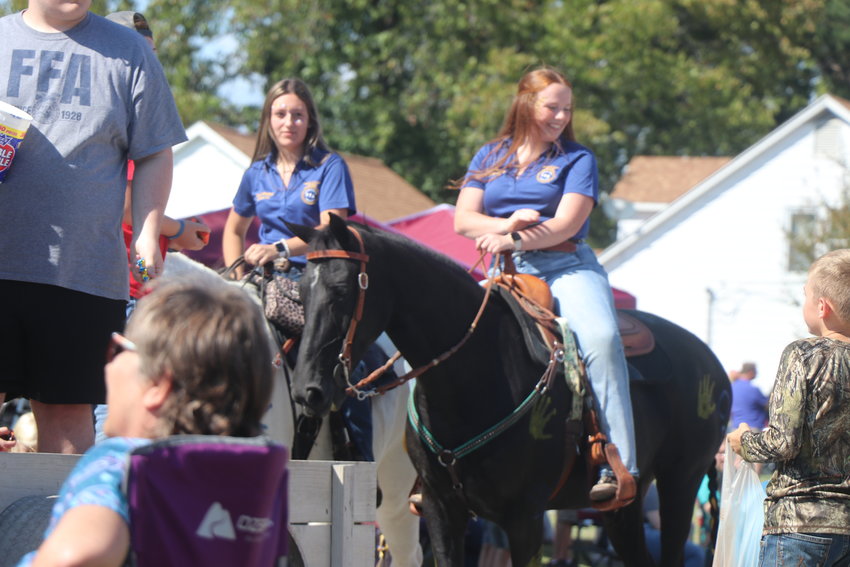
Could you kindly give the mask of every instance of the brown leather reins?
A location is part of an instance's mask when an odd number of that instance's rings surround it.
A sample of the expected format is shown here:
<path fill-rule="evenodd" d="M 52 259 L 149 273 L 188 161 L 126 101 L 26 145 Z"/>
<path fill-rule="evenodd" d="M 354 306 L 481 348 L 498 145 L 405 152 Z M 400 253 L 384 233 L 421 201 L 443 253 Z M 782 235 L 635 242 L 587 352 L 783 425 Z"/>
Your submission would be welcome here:
<path fill-rule="evenodd" d="M 308 252 L 306 256 L 307 261 L 315 261 L 325 259 L 346 259 L 360 262 L 360 271 L 357 278 L 359 290 L 357 304 L 338 357 L 344 371 L 347 388 L 346 393 L 361 400 L 372 396 L 379 395 L 421 375 L 428 370 L 440 364 L 452 356 L 464 345 L 474 332 L 488 302 L 491 292 L 491 285 L 487 286 L 485 296 L 473 321 L 460 341 L 454 346 L 424 365 L 420 366 L 401 376 L 389 384 L 379 386 L 367 391 L 363 388 L 373 383 L 389 369 L 401 356 L 397 351 L 386 363 L 355 384 L 351 384 L 351 353 L 357 327 L 362 318 L 369 281 L 366 269 L 369 260 L 362 237 L 354 227 L 348 226 L 358 242 L 360 252 L 354 252 L 342 249 L 333 249 Z M 489 276 L 492 284 L 493 276 Z"/>

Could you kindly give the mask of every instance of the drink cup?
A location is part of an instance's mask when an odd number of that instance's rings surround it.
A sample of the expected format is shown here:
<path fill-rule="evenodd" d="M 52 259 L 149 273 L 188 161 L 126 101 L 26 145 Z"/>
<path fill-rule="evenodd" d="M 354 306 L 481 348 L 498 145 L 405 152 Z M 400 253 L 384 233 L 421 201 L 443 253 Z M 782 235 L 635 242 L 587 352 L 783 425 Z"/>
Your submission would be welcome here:
<path fill-rule="evenodd" d="M 24 137 L 27 130 L 33 119 L 29 114 L 7 103 L 0 101 L 0 184 L 4 181 L 12 165 L 17 150 Z"/>

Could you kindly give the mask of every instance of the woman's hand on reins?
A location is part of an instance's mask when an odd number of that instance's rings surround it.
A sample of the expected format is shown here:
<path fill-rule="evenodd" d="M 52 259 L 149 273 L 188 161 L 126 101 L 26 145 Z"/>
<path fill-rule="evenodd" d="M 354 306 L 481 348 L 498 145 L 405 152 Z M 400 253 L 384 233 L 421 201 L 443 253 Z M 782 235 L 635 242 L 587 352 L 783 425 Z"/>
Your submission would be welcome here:
<path fill-rule="evenodd" d="M 495 254 L 505 251 L 514 249 L 513 240 L 509 234 L 502 234 L 488 233 L 480 236 L 475 239 L 476 245 L 476 249 L 486 253 Z"/>
<path fill-rule="evenodd" d="M 278 258 L 279 254 L 274 244 L 261 244 L 257 243 L 248 247 L 244 254 L 244 258 L 247 263 L 254 266 L 261 266 Z"/>

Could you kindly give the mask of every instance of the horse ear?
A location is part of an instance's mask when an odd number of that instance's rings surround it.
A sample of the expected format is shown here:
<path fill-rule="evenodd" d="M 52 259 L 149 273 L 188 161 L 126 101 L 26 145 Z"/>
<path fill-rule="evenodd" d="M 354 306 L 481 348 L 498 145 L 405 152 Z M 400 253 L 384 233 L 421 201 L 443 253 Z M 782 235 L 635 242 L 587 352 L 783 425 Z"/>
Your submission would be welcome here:
<path fill-rule="evenodd" d="M 329 231 L 342 246 L 348 241 L 350 234 L 345 220 L 334 213 L 329 213 Z"/>
<path fill-rule="evenodd" d="M 306 243 L 309 243 L 313 238 L 317 232 L 316 228 L 284 221 L 285 224 L 294 235 L 302 240 Z"/>

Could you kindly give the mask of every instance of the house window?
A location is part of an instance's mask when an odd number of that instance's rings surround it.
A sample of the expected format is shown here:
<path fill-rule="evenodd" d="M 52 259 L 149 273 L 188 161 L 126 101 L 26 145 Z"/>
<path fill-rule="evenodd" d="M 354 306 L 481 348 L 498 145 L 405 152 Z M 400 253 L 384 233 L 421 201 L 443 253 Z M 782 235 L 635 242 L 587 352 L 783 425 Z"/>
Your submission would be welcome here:
<path fill-rule="evenodd" d="M 794 272 L 807 271 L 814 258 L 815 250 L 815 243 L 816 215 L 810 212 L 797 212 L 792 214 L 790 230 L 788 236 L 789 249 L 788 260 L 788 270 Z"/>

